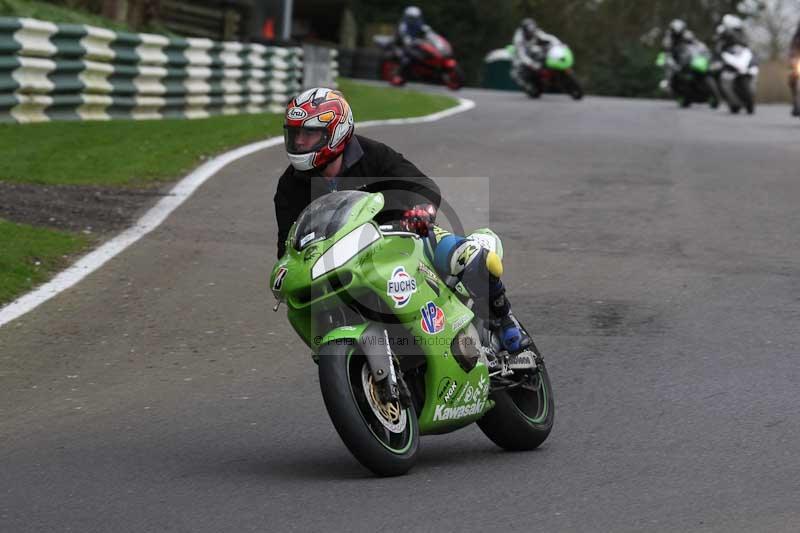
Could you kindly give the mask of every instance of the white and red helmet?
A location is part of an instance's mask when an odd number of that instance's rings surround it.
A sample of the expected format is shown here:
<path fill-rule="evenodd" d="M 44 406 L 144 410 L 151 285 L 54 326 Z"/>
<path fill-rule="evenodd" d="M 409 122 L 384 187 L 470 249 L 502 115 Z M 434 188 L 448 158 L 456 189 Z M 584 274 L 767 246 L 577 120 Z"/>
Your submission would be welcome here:
<path fill-rule="evenodd" d="M 292 99 L 287 106 L 284 128 L 287 155 L 293 167 L 298 170 L 304 171 L 325 166 L 343 153 L 354 132 L 354 121 L 351 108 L 340 92 L 327 88 L 314 88 L 306 91 Z M 317 131 L 323 133 L 318 141 L 311 145 L 298 143 L 299 136 Z"/>

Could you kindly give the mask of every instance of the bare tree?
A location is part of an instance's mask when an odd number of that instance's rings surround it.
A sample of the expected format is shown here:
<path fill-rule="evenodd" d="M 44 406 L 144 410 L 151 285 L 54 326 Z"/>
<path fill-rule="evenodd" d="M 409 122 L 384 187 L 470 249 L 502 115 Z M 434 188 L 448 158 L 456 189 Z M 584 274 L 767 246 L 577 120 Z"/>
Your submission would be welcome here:
<path fill-rule="evenodd" d="M 750 21 L 751 35 L 756 45 L 772 60 L 781 58 L 785 53 L 794 28 L 800 15 L 800 7 L 795 0 L 762 0 L 758 2 L 761 8 Z M 743 2 L 746 6 L 752 6 L 757 3 L 751 0 Z"/>

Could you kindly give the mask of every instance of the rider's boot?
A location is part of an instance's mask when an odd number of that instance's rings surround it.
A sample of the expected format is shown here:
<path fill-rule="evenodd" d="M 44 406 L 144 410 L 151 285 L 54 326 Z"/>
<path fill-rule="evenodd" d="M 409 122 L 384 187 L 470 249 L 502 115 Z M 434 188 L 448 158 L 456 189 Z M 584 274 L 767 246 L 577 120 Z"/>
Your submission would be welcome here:
<path fill-rule="evenodd" d="M 516 353 L 521 351 L 528 347 L 532 344 L 532 340 L 511 311 L 511 307 L 509 302 L 505 295 L 505 288 L 501 279 L 491 275 L 490 282 L 490 309 L 491 315 L 499 322 L 499 327 L 497 332 L 503 346 L 509 353 Z"/>

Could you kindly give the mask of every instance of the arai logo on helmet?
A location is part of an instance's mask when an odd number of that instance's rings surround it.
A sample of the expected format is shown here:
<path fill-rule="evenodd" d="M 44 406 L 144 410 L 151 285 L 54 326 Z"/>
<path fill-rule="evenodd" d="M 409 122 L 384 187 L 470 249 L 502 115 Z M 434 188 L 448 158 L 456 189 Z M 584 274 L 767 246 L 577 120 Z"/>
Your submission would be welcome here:
<path fill-rule="evenodd" d="M 298 107 L 294 107 L 287 112 L 287 118 L 291 120 L 299 120 L 307 117 L 308 113 L 303 109 Z"/>

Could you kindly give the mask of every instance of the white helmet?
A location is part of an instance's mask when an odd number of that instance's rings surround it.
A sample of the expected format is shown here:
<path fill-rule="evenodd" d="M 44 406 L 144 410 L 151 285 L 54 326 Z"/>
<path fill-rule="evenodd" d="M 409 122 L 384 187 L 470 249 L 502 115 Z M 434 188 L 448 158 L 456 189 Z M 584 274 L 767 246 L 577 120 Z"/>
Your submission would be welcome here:
<path fill-rule="evenodd" d="M 405 8 L 403 14 L 403 18 L 407 20 L 413 19 L 422 20 L 422 12 L 420 8 L 416 6 L 409 6 Z"/>
<path fill-rule="evenodd" d="M 721 25 L 728 31 L 740 31 L 744 28 L 744 24 L 741 18 L 735 15 L 730 14 L 726 14 L 722 19 Z"/>

